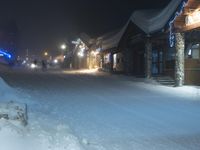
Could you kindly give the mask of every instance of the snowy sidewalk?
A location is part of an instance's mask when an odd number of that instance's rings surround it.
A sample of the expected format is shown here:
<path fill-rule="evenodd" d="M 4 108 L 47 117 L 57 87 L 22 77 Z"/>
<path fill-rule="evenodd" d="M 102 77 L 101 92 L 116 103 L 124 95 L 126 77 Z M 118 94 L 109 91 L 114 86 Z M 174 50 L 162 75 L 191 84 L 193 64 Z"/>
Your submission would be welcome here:
<path fill-rule="evenodd" d="M 146 89 L 154 91 L 159 93 L 161 92 L 163 93 L 172 95 L 180 97 L 187 97 L 194 100 L 199 100 L 200 102 L 200 86 L 185 85 L 181 87 L 172 87 L 161 85 L 155 81 L 151 79 L 138 78 L 132 77 L 134 76 L 117 75 L 113 75 L 113 77 L 121 81 L 125 81 L 127 84 L 132 85 L 130 84 L 134 85 L 136 81 L 137 83 L 137 85 Z"/>
<path fill-rule="evenodd" d="M 71 73 L 67 72 L 33 73 L 4 73 L 2 75 L 7 82 L 18 90 L 9 94 L 1 93 L 5 96 L 8 95 L 20 102 L 24 102 L 28 105 L 29 111 L 29 124 L 27 128 L 16 127 L 14 128 L 9 125 L 5 125 L 1 126 L 0 135 L 0 143 L 4 146 L 13 146 L 8 144 L 9 140 L 5 140 L 5 135 L 9 139 L 17 140 L 16 144 L 22 144 L 24 150 L 79 150 L 161 150 L 199 150 L 200 144 L 200 99 L 198 87 L 191 87 L 173 88 L 161 86 L 141 79 L 105 74 L 91 73 L 84 71 L 80 73 L 76 71 Z M 7 150 L 19 150 L 11 148 Z M 29 146 L 34 144 L 36 147 Z"/>

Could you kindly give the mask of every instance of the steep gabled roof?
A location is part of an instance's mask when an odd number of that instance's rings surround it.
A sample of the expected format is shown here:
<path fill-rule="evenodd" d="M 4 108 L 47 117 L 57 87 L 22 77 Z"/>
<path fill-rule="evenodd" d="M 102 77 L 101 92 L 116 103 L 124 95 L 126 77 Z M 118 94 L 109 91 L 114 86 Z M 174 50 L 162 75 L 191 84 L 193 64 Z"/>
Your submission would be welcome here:
<path fill-rule="evenodd" d="M 110 35 L 111 36 L 103 36 L 98 38 L 102 43 L 101 42 L 102 46 L 102 50 L 105 50 L 117 47 L 121 39 L 121 38 L 123 35 L 127 27 L 127 25 L 125 25 L 122 29 L 117 32 L 115 32 L 111 34 Z M 106 34 L 108 35 L 109 35 L 109 34 Z"/>
<path fill-rule="evenodd" d="M 149 34 L 153 33 L 160 30 L 164 28 L 169 21 L 172 16 L 173 16 L 177 9 L 183 1 L 184 0 L 171 0 L 171 1 L 164 9 L 144 10 L 139 10 L 134 12 L 129 19 L 123 28 L 117 32 L 113 34 L 110 34 L 110 36 L 103 36 L 98 38 L 100 41 L 101 39 L 102 46 L 102 50 L 105 50 L 117 47 L 128 26 L 130 22 L 132 22 L 141 29 L 144 33 Z"/>
<path fill-rule="evenodd" d="M 90 37 L 90 36 L 85 33 L 81 33 L 80 35 L 80 39 L 89 47 L 93 44 L 94 44 L 95 40 L 91 38 Z"/>

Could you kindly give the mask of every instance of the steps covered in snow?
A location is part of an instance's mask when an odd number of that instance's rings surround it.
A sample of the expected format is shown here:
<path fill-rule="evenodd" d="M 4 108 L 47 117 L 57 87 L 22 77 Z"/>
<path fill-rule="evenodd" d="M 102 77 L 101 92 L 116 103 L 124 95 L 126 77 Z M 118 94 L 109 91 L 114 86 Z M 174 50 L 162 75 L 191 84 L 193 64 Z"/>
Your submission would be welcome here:
<path fill-rule="evenodd" d="M 156 76 L 158 77 L 153 77 L 154 80 L 160 84 L 163 85 L 172 87 L 175 86 L 175 82 L 174 79 L 168 76 Z"/>

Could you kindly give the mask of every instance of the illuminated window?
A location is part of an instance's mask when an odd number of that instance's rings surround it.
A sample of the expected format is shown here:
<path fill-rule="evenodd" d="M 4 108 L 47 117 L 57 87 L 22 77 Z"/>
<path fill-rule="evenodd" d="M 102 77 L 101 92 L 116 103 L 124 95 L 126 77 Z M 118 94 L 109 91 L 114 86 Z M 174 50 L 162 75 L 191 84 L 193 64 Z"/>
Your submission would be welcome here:
<path fill-rule="evenodd" d="M 200 57 L 200 44 L 193 44 L 195 45 L 191 45 L 193 46 L 188 50 L 187 57 L 193 59 L 199 59 Z"/>
<path fill-rule="evenodd" d="M 192 49 L 189 49 L 188 54 L 189 57 L 193 56 L 192 55 Z"/>
<path fill-rule="evenodd" d="M 104 56 L 104 63 L 110 63 L 110 55 L 112 54 L 109 53 L 105 55 Z"/>

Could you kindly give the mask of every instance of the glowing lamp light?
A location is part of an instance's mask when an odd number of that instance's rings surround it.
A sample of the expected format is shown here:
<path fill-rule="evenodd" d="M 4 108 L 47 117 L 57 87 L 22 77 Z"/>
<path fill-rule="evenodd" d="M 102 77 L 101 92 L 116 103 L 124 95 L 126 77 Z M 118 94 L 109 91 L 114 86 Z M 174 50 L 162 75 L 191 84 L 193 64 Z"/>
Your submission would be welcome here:
<path fill-rule="evenodd" d="M 93 56 L 95 52 L 93 51 L 91 51 L 91 53 Z"/>
<path fill-rule="evenodd" d="M 62 44 L 61 47 L 62 50 L 64 50 L 68 47 L 64 44 Z"/>
<path fill-rule="evenodd" d="M 99 54 L 99 52 L 97 51 L 91 51 L 91 54 L 95 56 Z"/>
<path fill-rule="evenodd" d="M 37 66 L 35 64 L 31 64 L 30 68 L 31 67 L 33 69 L 35 69 Z"/>
<path fill-rule="evenodd" d="M 84 46 L 83 45 L 79 45 L 80 50 L 81 49 L 84 49 Z"/>
<path fill-rule="evenodd" d="M 23 65 L 26 64 L 26 60 L 25 59 L 22 63 Z"/>
<path fill-rule="evenodd" d="M 82 52 L 78 52 L 78 56 L 80 57 L 84 57 L 84 53 Z"/>
<path fill-rule="evenodd" d="M 188 52 L 188 56 L 191 56 L 192 55 L 192 51 L 191 48 Z"/>
<path fill-rule="evenodd" d="M 7 55 L 9 59 L 11 59 L 11 55 L 9 54 Z"/>
<path fill-rule="evenodd" d="M 97 51 L 93 54 L 95 54 L 95 56 L 99 54 L 99 52 Z"/>
<path fill-rule="evenodd" d="M 3 56 L 9 59 L 13 58 L 12 57 L 12 55 L 2 50 L 0 50 L 1 57 L 2 56 Z"/>
<path fill-rule="evenodd" d="M 58 62 L 57 58 L 56 60 L 55 58 L 54 63 L 57 64 Z"/>
<path fill-rule="evenodd" d="M 45 51 L 44 56 L 48 56 L 48 52 L 46 52 Z"/>

